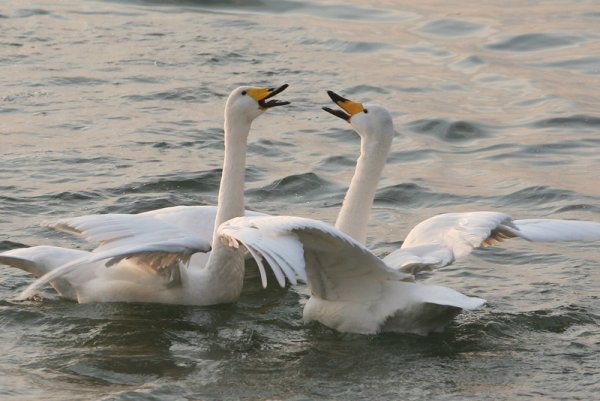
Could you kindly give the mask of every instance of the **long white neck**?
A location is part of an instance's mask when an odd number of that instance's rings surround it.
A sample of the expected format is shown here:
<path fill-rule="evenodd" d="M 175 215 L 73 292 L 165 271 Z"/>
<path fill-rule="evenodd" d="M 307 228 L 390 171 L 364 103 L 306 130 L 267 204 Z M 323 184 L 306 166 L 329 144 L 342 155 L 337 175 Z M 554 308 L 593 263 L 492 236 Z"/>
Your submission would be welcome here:
<path fill-rule="evenodd" d="M 369 215 L 374 199 L 379 180 L 386 162 L 387 156 L 391 147 L 391 142 L 379 143 L 368 143 L 367 139 L 361 142 L 361 153 L 357 161 L 355 172 L 344 200 L 336 222 L 336 228 L 360 242 L 365 244 Z"/>
<path fill-rule="evenodd" d="M 244 272 L 244 259 L 243 254 L 237 250 L 229 248 L 220 241 L 216 233 L 220 224 L 232 218 L 242 216 L 244 212 L 244 188 L 245 162 L 247 143 L 247 137 L 249 133 L 251 121 L 241 119 L 229 118 L 226 114 L 225 125 L 225 151 L 223 168 L 219 191 L 211 252 L 204 268 L 210 273 L 205 283 L 212 291 L 210 303 L 222 303 L 233 302 L 238 299 L 242 289 Z"/>
<path fill-rule="evenodd" d="M 216 232 L 220 224 L 232 218 L 242 216 L 244 212 L 244 187 L 245 165 L 247 142 L 251 121 L 240 118 L 230 118 L 226 115 L 224 131 L 225 154 L 217 204 L 217 212 L 215 221 L 211 252 L 204 268 L 210 273 L 204 280 L 204 285 L 211 289 L 210 303 L 222 303 L 233 302 L 238 299 L 243 287 L 244 267 L 244 258 L 243 253 L 225 246 L 218 238 Z"/>
<path fill-rule="evenodd" d="M 220 224 L 233 218 L 242 216 L 244 212 L 244 191 L 245 165 L 247 145 L 247 140 L 250 128 L 251 121 L 241 118 L 227 118 L 226 115 L 224 131 L 224 160 L 219 190 L 212 246 L 213 250 L 221 244 L 216 235 L 217 228 Z"/>

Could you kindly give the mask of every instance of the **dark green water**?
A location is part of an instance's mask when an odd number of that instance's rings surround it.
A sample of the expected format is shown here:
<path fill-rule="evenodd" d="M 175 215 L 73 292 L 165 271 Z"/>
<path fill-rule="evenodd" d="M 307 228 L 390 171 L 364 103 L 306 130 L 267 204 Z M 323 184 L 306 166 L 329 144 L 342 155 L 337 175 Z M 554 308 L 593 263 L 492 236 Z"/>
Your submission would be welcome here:
<path fill-rule="evenodd" d="M 248 207 L 270 213 L 302 215 L 333 222 L 350 179 L 359 140 L 345 124 L 319 109 L 328 103 L 328 88 L 356 100 L 380 103 L 392 111 L 398 133 L 379 190 L 370 224 L 369 245 L 381 256 L 394 250 L 415 223 L 443 211 L 493 210 L 508 212 L 516 218 L 546 217 L 600 220 L 600 55 L 600 11 L 595 1 L 518 2 L 495 1 L 473 6 L 464 2 L 330 1 L 47 1 L 10 2 L 0 5 L 0 250 L 43 244 L 87 248 L 89 244 L 39 226 L 42 221 L 73 215 L 116 212 L 133 213 L 171 205 L 215 204 L 222 158 L 222 107 L 229 91 L 240 84 L 291 85 L 283 97 L 294 105 L 270 111 L 254 123 L 249 146 L 246 193 Z M 32 281 L 26 274 L 3 266 L 0 270 L 0 400 L 480 400 L 592 400 L 600 389 L 600 244 L 532 244 L 516 241 L 479 251 L 449 267 L 422 277 L 423 282 L 441 284 L 490 301 L 485 309 L 460 315 L 445 332 L 425 337 L 405 335 L 356 336 L 339 334 L 319 325 L 303 325 L 301 317 L 306 288 L 261 290 L 257 278 L 249 277 L 240 303 L 213 307 L 113 304 L 76 305 L 56 298 L 49 289 L 41 301 L 15 302 L 12 298 Z"/>

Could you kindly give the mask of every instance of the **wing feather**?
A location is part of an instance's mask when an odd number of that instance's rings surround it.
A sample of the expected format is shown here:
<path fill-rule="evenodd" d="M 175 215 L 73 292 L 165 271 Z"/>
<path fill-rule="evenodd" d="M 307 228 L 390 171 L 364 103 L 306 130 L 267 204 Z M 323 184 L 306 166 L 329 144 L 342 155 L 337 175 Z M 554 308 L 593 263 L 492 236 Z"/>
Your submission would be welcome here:
<path fill-rule="evenodd" d="M 149 211 L 138 214 L 97 214 L 63 219 L 53 222 L 45 223 L 45 225 L 62 231 L 78 235 L 93 243 L 104 245 L 116 242 L 113 246 L 127 245 L 128 242 L 135 243 L 140 243 L 139 239 L 156 242 L 170 239 L 174 232 L 186 233 L 206 242 L 212 242 L 217 207 L 213 206 L 176 206 Z M 264 214 L 251 211 L 245 211 L 246 216 L 258 216 Z"/>
<path fill-rule="evenodd" d="M 569 220 L 547 219 L 524 219 L 522 220 L 515 220 L 514 223 L 520 233 L 528 239 L 537 242 L 575 241 L 596 241 L 600 240 L 600 223 L 589 221 Z"/>
<path fill-rule="evenodd" d="M 261 278 L 261 283 L 264 289 L 267 287 L 267 281 L 266 270 L 263 263 L 263 256 L 257 251 L 254 248 L 246 246 L 242 241 L 242 245 L 244 245 L 250 254 L 254 259 L 256 262 L 260 272 Z"/>
<path fill-rule="evenodd" d="M 542 219 L 513 220 L 509 215 L 495 212 L 469 212 L 467 213 L 449 213 L 435 216 L 420 223 L 411 230 L 401 248 L 385 257 L 384 261 L 390 266 L 402 271 L 415 273 L 419 271 L 442 267 L 453 263 L 455 259 L 467 255 L 475 248 L 493 246 L 505 240 L 518 237 L 530 241 L 540 242 L 561 241 L 593 241 L 600 240 L 600 223 L 585 221 Z"/>
<path fill-rule="evenodd" d="M 274 258 L 271 252 L 264 252 L 262 255 L 269 265 L 274 273 L 278 283 L 281 287 L 285 287 L 286 277 L 283 272 L 282 268 L 278 261 Z"/>
<path fill-rule="evenodd" d="M 270 264 L 277 265 L 282 271 L 286 271 L 283 266 L 287 265 L 292 270 L 285 275 L 293 274 L 308 282 L 312 292 L 323 299 L 353 299 L 359 301 L 366 297 L 380 296 L 379 292 L 371 290 L 387 280 L 407 280 L 408 276 L 387 267 L 384 263 L 361 244 L 327 224 L 315 220 L 286 216 L 260 216 L 258 217 L 241 217 L 230 220 L 219 227 L 218 234 L 224 243 L 234 246 L 240 242 L 256 259 L 257 254 L 264 256 Z"/>
<path fill-rule="evenodd" d="M 157 247 L 161 243 L 171 244 L 179 240 L 184 248 L 193 243 L 192 248 L 201 248 L 206 252 L 210 247 L 210 239 L 203 238 L 186 229 L 150 216 L 139 214 L 135 215 L 123 214 L 109 214 L 105 215 L 90 215 L 60 220 L 48 226 L 61 230 L 79 234 L 89 241 L 100 244 L 95 251 L 102 251 L 112 249 L 124 249 L 128 247 L 147 246 Z"/>
<path fill-rule="evenodd" d="M 29 298 L 50 282 L 81 268 L 92 267 L 95 262 L 106 260 L 105 266 L 109 267 L 125 259 L 131 259 L 136 261 L 141 265 L 166 279 L 169 285 L 180 285 L 180 266 L 188 264 L 192 254 L 199 252 L 208 252 L 211 248 L 210 242 L 185 229 L 146 215 L 108 214 L 110 215 L 90 215 L 74 218 L 61 220 L 51 225 L 52 227 L 81 235 L 88 240 L 100 244 L 96 249 L 87 255 L 55 269 L 41 277 L 24 290 L 20 296 L 21 299 Z"/>

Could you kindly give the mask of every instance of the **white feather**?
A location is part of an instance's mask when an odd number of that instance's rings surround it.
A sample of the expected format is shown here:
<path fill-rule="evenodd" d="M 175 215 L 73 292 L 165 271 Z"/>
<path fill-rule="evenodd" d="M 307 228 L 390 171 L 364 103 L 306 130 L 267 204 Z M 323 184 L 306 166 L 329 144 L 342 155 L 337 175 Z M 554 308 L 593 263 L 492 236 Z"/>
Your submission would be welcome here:
<path fill-rule="evenodd" d="M 386 109 L 372 105 L 366 106 L 349 101 L 330 91 L 331 99 L 351 114 L 332 112 L 339 117 L 347 118 L 361 138 L 361 152 L 356 169 L 336 223 L 337 230 L 318 221 L 286 216 L 278 217 L 237 218 L 220 226 L 218 232 L 226 243 L 236 243 L 236 238 L 243 238 L 242 243 L 255 255 L 271 256 L 277 253 L 280 258 L 268 257 L 268 262 L 280 266 L 284 257 L 298 275 L 305 274 L 312 294 L 304 309 L 304 320 L 316 320 L 342 332 L 371 333 L 387 330 L 424 334 L 441 329 L 462 309 L 476 309 L 486 302 L 479 298 L 468 297 L 454 290 L 439 286 L 428 286 L 410 282 L 415 276 L 399 273 L 404 272 L 413 274 L 450 264 L 457 258 L 468 254 L 477 247 L 493 245 L 508 238 L 519 237 L 531 241 L 600 240 L 600 223 L 547 220 L 513 220 L 508 214 L 492 212 L 453 213 L 436 216 L 417 225 L 409 234 L 400 249 L 380 260 L 362 245 L 366 237 L 368 218 L 379 178 L 389 151 L 394 131 L 392 120 Z"/>
<path fill-rule="evenodd" d="M 67 297 L 81 302 L 108 301 L 158 302 L 203 305 L 232 302 L 240 296 L 244 275 L 244 260 L 240 250 L 225 248 L 213 236 L 214 226 L 232 217 L 243 215 L 243 185 L 247 140 L 251 122 L 265 110 L 259 103 L 268 94 L 280 93 L 287 85 L 274 91 L 245 87 L 236 88 L 228 98 L 225 110 L 225 155 L 218 207 L 195 206 L 166 208 L 133 215 L 120 214 L 94 215 L 65 219 L 49 225 L 55 228 L 80 235 L 99 246 L 93 252 L 75 255 L 64 260 L 60 266 L 54 266 L 22 293 L 21 298 L 31 297 L 46 283 L 67 282 L 71 289 Z M 6 254 L 3 259 L 17 267 L 34 269 L 27 261 L 15 260 L 13 256 Z M 284 271 L 273 270 L 283 286 L 285 279 Z M 212 250 L 208 258 L 199 254 L 211 250 L 212 241 Z M 266 280 L 264 268 L 260 275 Z M 254 212 L 245 212 L 249 215 L 258 215 Z M 272 101 L 268 105 L 278 105 Z"/>
<path fill-rule="evenodd" d="M 319 221 L 289 216 L 261 216 L 257 217 L 242 217 L 230 220 L 219 227 L 218 234 L 225 244 L 241 243 L 250 251 L 251 256 L 280 254 L 298 276 L 306 276 L 312 295 L 304 310 L 305 321 L 317 320 L 326 325 L 341 331 L 363 333 L 374 333 L 388 329 L 403 331 L 409 326 L 411 332 L 422 332 L 442 328 L 461 309 L 473 309 L 483 305 L 484 300 L 465 296 L 453 290 L 438 286 L 429 286 L 412 283 L 413 276 L 404 274 L 390 268 L 361 244 L 333 227 Z M 423 309 L 423 304 L 434 304 L 439 306 L 437 323 L 426 330 L 417 327 L 419 321 L 424 320 L 424 315 L 413 312 Z M 393 324 L 398 321 L 405 322 L 398 327 Z M 271 258 L 272 263 L 279 263 L 277 259 Z M 393 322 L 389 327 L 387 321 Z"/>
<path fill-rule="evenodd" d="M 520 238 L 528 241 L 539 242 L 578 241 L 595 241 L 600 240 L 600 223 L 587 221 L 542 219 L 513 220 L 509 215 L 495 212 L 466 212 L 464 213 L 450 213 L 438 215 L 421 222 L 410 231 L 401 248 L 389 254 L 384 260 L 389 265 L 402 271 L 415 273 L 421 270 L 429 270 L 449 265 L 456 259 L 466 255 L 476 248 L 494 245 L 509 238 Z"/>

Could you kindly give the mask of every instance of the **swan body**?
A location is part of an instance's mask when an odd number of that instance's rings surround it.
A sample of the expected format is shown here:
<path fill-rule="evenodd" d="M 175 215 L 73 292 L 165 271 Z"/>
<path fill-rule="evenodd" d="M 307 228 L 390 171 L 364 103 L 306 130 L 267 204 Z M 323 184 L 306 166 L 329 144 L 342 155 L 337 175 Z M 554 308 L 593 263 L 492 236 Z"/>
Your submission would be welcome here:
<path fill-rule="evenodd" d="M 257 216 L 232 219 L 219 227 L 219 234 L 225 243 L 236 249 L 243 245 L 261 266 L 264 258 L 273 270 L 304 271 L 311 295 L 303 310 L 303 317 L 306 322 L 314 320 L 342 332 L 372 334 L 384 331 L 398 331 L 422 334 L 441 329 L 463 309 L 475 309 L 486 303 L 483 299 L 466 296 L 450 288 L 414 283 L 414 276 L 391 268 L 364 246 L 369 216 L 378 182 L 395 134 L 391 116 L 385 108 L 375 105 L 365 105 L 347 100 L 330 91 L 330 98 L 344 110 L 324 109 L 350 123 L 361 138 L 361 151 L 351 183 L 334 227 L 315 220 L 286 216 Z"/>
<path fill-rule="evenodd" d="M 600 223 L 576 221 L 539 219 L 531 220 L 514 220 L 507 214 L 492 212 L 454 213 L 435 216 L 419 224 L 411 231 L 400 249 L 380 260 L 364 246 L 368 219 L 378 181 L 389 150 L 394 132 L 391 116 L 383 107 L 352 102 L 330 91 L 329 96 L 344 110 L 323 109 L 349 122 L 361 137 L 361 152 L 351 184 L 334 228 L 320 221 L 287 216 L 266 216 L 240 217 L 227 221 L 218 228 L 218 233 L 224 243 L 235 249 L 245 247 L 261 267 L 265 259 L 273 270 L 300 271 L 306 278 L 311 294 L 304 308 L 303 317 L 305 321 L 316 321 L 342 332 L 369 334 L 387 331 L 423 334 L 441 330 L 462 310 L 476 309 L 486 304 L 483 299 L 464 295 L 452 289 L 441 286 L 416 283 L 414 274 L 419 271 L 447 265 L 478 247 L 491 245 L 505 239 L 518 237 L 531 241 L 600 240 Z"/>
<path fill-rule="evenodd" d="M 466 255 L 476 248 L 489 245 L 501 239 L 518 238 L 540 242 L 565 241 L 600 241 L 600 222 L 543 219 L 527 220 L 513 220 L 506 214 L 494 212 L 470 212 L 436 216 L 423 222 L 436 223 L 436 219 L 447 223 L 433 228 L 437 236 L 450 238 L 444 244 L 427 242 L 401 248 L 382 259 L 374 255 L 362 244 L 326 223 L 314 220 L 287 216 L 260 216 L 235 218 L 219 226 L 219 235 L 225 243 L 234 248 L 245 247 L 261 266 L 265 259 L 273 270 L 299 271 L 305 277 L 312 294 L 304 308 L 303 317 L 306 322 L 315 321 L 342 332 L 369 334 L 390 331 L 424 335 L 442 329 L 462 310 L 478 309 L 486 303 L 484 299 L 466 296 L 452 289 L 441 286 L 416 283 L 413 273 L 451 264 L 455 258 Z M 477 221 L 481 226 L 464 226 L 467 221 Z"/>
<path fill-rule="evenodd" d="M 61 220 L 49 226 L 79 235 L 100 245 L 91 252 L 77 251 L 55 247 L 35 247 L 8 251 L 0 254 L 0 263 L 24 269 L 39 278 L 20 295 L 20 299 L 32 297 L 44 284 L 51 283 L 61 297 L 81 302 L 154 302 L 180 304 L 207 305 L 237 301 L 242 289 L 244 272 L 244 256 L 238 251 L 223 247 L 220 241 L 213 239 L 214 227 L 233 217 L 258 213 L 245 211 L 243 198 L 246 145 L 252 121 L 269 108 L 289 103 L 269 99 L 285 89 L 285 85 L 277 89 L 242 87 L 235 89 L 228 98 L 225 108 L 225 157 L 217 207 L 203 206 L 177 207 L 166 208 L 133 215 L 121 214 L 91 215 Z"/>
<path fill-rule="evenodd" d="M 292 216 L 257 216 L 235 218 L 221 225 L 218 232 L 223 242 L 234 249 L 245 247 L 261 267 L 265 259 L 273 270 L 302 272 L 310 289 L 311 295 L 303 310 L 304 322 L 316 321 L 342 332 L 373 334 L 384 331 L 395 331 L 425 334 L 442 328 L 463 309 L 475 309 L 486 303 L 483 299 L 468 297 L 450 288 L 415 283 L 413 276 L 391 268 L 359 242 L 324 222 Z"/>

